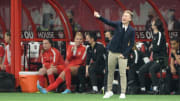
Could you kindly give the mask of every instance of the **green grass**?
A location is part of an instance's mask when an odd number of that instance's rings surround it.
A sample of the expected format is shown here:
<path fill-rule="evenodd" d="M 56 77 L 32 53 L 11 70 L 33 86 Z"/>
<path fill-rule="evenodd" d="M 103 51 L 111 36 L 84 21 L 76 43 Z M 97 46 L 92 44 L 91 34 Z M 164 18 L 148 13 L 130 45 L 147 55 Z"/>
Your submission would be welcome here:
<path fill-rule="evenodd" d="M 103 95 L 101 94 L 69 94 L 63 95 L 59 93 L 44 94 L 30 93 L 0 93 L 0 101 L 121 101 L 119 100 L 128 101 L 180 101 L 180 95 L 129 95 L 125 96 L 128 98 L 124 99 L 119 99 L 119 95 L 114 95 L 112 98 L 108 99 L 102 99 Z"/>

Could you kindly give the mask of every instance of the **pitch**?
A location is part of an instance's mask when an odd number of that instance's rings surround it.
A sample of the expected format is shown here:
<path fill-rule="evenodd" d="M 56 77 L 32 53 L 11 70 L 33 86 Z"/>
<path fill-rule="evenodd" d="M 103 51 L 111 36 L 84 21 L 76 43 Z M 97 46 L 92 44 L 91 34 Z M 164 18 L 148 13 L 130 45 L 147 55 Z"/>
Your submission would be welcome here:
<path fill-rule="evenodd" d="M 35 93 L 0 93 L 0 101 L 180 101 L 180 95 L 129 95 L 125 96 L 128 98 L 124 99 L 119 99 L 119 95 L 114 95 L 112 98 L 108 99 L 103 99 L 102 97 L 104 96 L 101 94 L 78 94 L 80 93 L 66 94 L 65 95 L 58 93 L 45 94 Z"/>

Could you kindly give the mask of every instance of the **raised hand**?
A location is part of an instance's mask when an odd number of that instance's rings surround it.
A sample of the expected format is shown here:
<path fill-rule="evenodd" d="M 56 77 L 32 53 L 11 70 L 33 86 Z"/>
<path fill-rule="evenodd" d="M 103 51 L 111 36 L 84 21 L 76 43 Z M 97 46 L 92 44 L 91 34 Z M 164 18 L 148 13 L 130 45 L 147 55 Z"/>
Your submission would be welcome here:
<path fill-rule="evenodd" d="M 97 18 L 101 17 L 100 16 L 100 14 L 96 11 L 94 11 L 94 16 Z"/>

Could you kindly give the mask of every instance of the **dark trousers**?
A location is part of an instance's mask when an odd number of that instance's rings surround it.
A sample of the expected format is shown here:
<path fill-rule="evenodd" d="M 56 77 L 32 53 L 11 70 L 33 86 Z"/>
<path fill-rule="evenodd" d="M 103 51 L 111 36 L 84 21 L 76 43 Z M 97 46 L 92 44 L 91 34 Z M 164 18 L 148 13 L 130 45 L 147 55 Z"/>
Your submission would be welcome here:
<path fill-rule="evenodd" d="M 137 85 L 139 81 L 138 74 L 136 72 L 139 70 L 140 66 L 138 65 L 132 65 L 129 70 L 128 73 L 128 85 L 131 86 Z"/>
<path fill-rule="evenodd" d="M 153 86 L 158 86 L 159 82 L 158 77 L 157 79 L 156 73 L 159 72 L 162 67 L 161 66 L 159 63 L 153 61 L 151 62 L 150 62 L 146 64 L 143 65 L 139 70 L 139 75 L 140 85 L 141 87 L 145 87 L 145 81 L 146 83 L 145 79 L 145 75 L 146 73 L 150 73 L 151 74 L 151 78 Z"/>
<path fill-rule="evenodd" d="M 104 67 L 100 66 L 97 67 L 93 64 L 92 63 L 89 67 L 88 72 L 89 70 L 89 76 L 91 83 L 92 86 L 96 85 L 97 87 L 98 82 L 97 81 L 97 77 L 98 79 L 97 75 L 104 76 L 104 75 L 103 71 L 105 66 Z M 78 72 L 78 76 L 80 85 L 80 89 L 83 90 L 84 90 L 86 81 L 85 73 L 86 71 L 86 67 L 85 66 L 81 66 L 80 68 L 79 66 Z"/>
<path fill-rule="evenodd" d="M 101 65 L 96 66 L 96 65 L 92 63 L 89 67 L 88 70 L 91 83 L 92 86 L 97 86 L 98 85 L 97 80 L 98 76 L 97 78 L 97 75 L 102 76 L 104 76 L 103 69 L 104 71 L 105 65 L 99 66 Z"/>
<path fill-rule="evenodd" d="M 176 91 L 180 93 L 180 65 L 179 67 L 175 67 L 176 69 L 176 73 L 179 77 L 178 80 L 178 84 L 177 85 L 173 85 L 174 80 L 173 79 L 173 74 L 171 73 L 170 68 L 168 69 L 166 73 L 167 73 L 166 78 L 167 92 L 169 93 L 174 89 L 178 90 Z M 177 86 L 178 89 L 176 89 Z"/>
<path fill-rule="evenodd" d="M 85 87 L 86 80 L 85 75 L 86 67 L 84 66 L 80 66 L 78 70 L 78 77 L 81 91 L 84 91 Z"/>

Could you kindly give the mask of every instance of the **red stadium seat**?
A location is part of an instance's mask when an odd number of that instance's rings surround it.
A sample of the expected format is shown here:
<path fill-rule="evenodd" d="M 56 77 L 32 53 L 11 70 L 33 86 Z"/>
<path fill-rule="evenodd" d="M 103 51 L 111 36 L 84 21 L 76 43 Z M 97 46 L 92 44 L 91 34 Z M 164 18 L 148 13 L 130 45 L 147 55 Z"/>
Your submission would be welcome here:
<path fill-rule="evenodd" d="M 166 72 L 162 72 L 162 77 L 163 79 L 166 78 Z M 175 74 L 175 75 L 172 76 L 173 79 L 178 79 L 179 77 L 179 76 Z M 161 76 L 160 72 L 159 72 L 156 74 L 159 79 Z M 151 74 L 146 74 L 146 78 L 147 77 L 151 78 Z"/>
<path fill-rule="evenodd" d="M 173 75 L 172 78 L 174 79 L 178 79 L 180 77 L 177 75 Z"/>

